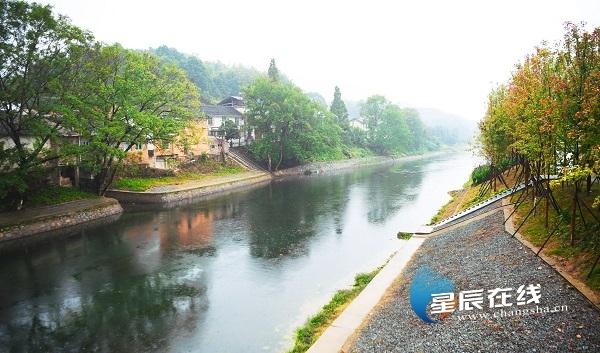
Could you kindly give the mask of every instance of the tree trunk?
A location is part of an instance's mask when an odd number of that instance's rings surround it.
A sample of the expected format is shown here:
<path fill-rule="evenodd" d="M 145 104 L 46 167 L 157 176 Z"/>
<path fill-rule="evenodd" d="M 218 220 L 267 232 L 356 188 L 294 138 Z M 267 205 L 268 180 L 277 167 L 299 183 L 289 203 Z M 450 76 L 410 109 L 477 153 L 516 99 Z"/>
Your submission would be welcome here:
<path fill-rule="evenodd" d="M 549 195 L 548 193 L 545 197 L 545 208 L 544 213 L 545 211 L 544 222 L 544 228 L 547 229 L 548 227 L 549 209 Z"/>
<path fill-rule="evenodd" d="M 575 243 L 575 233 L 576 219 L 576 215 L 578 199 L 578 181 L 575 181 L 575 185 L 573 194 L 572 199 L 571 211 L 570 228 L 570 245 L 574 245 Z"/>
<path fill-rule="evenodd" d="M 268 168 L 271 173 L 273 171 L 272 166 L 272 158 L 270 154 L 268 154 Z"/>
<path fill-rule="evenodd" d="M 114 168 L 111 172 L 108 181 L 105 183 L 101 193 L 100 196 L 104 196 L 108 188 L 109 188 L 113 181 L 117 170 L 117 168 Z"/>
<path fill-rule="evenodd" d="M 279 160 L 275 168 L 275 170 L 278 170 L 282 162 L 284 155 L 284 146 L 283 137 L 280 143 L 280 145 Z"/>

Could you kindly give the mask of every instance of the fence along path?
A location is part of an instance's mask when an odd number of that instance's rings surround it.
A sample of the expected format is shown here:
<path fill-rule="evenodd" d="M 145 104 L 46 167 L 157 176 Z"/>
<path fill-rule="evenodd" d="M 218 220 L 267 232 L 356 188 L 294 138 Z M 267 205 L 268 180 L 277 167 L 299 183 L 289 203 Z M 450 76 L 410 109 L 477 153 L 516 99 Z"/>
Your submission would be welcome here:
<path fill-rule="evenodd" d="M 418 234 L 428 234 L 432 232 L 449 223 L 459 219 L 475 212 L 508 196 L 520 191 L 526 187 L 526 183 L 522 183 L 510 188 L 505 190 L 499 193 L 494 195 L 487 199 L 469 207 L 462 211 L 431 225 L 423 226 L 420 227 L 413 233 Z M 558 179 L 558 175 L 551 175 L 547 177 L 545 176 L 541 179 L 549 179 L 551 180 Z"/>

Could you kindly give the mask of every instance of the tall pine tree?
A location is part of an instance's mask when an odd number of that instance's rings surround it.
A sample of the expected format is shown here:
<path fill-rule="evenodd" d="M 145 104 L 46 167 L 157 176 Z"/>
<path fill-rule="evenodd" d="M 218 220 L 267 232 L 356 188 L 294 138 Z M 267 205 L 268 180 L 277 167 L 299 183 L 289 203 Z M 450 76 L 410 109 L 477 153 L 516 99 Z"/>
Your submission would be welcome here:
<path fill-rule="evenodd" d="M 344 102 L 341 98 L 341 93 L 339 87 L 335 86 L 334 97 L 331 105 L 330 110 L 336 117 L 338 124 L 344 129 L 348 129 L 349 127 L 348 112 L 346 106 Z"/>
<path fill-rule="evenodd" d="M 271 80 L 275 82 L 279 80 L 279 71 L 277 67 L 276 68 L 275 60 L 276 59 L 272 58 L 268 69 L 268 75 Z"/>

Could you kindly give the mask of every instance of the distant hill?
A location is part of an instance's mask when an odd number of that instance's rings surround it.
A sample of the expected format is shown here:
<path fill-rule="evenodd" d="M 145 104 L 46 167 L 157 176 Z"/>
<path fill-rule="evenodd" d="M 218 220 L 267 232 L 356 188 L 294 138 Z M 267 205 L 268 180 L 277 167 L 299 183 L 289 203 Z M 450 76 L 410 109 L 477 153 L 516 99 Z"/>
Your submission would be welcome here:
<path fill-rule="evenodd" d="M 265 74 L 254 68 L 238 65 L 232 66 L 217 62 L 205 62 L 196 56 L 183 53 L 175 49 L 163 45 L 157 48 L 150 48 L 149 51 L 164 60 L 174 62 L 186 71 L 190 80 L 200 88 L 201 94 L 201 98 L 204 103 L 215 103 L 228 96 L 240 94 L 242 87 L 252 82 L 258 77 Z"/>
<path fill-rule="evenodd" d="M 422 121 L 428 127 L 429 133 L 440 142 L 447 144 L 467 143 L 472 141 L 478 130 L 476 122 L 468 119 L 433 108 L 416 108 Z"/>
<path fill-rule="evenodd" d="M 455 144 L 459 144 L 471 142 L 478 130 L 477 123 L 468 119 L 433 108 L 416 108 L 420 119 L 427 128 L 429 135 L 433 137 L 440 142 L 448 145 Z M 351 120 L 353 119 L 360 118 L 360 111 L 361 101 L 356 101 L 346 100 L 345 103 Z"/>
<path fill-rule="evenodd" d="M 320 94 L 317 92 L 306 92 L 307 95 L 314 101 L 318 103 L 324 107 L 328 108 L 328 104 L 324 97 Z"/>

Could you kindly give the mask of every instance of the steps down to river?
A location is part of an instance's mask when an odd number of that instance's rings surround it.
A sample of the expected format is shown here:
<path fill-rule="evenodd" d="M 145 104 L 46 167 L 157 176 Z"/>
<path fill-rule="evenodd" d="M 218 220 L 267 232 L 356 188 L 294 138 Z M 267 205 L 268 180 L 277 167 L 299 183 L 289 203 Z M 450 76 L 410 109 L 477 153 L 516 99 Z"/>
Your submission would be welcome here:
<path fill-rule="evenodd" d="M 228 156 L 231 160 L 240 165 L 244 168 L 250 170 L 262 171 L 266 172 L 267 171 L 255 162 L 240 149 L 230 148 L 228 152 Z"/>
<path fill-rule="evenodd" d="M 494 195 L 487 199 L 469 207 L 462 211 L 431 225 L 423 226 L 420 227 L 413 233 L 418 234 L 428 234 L 441 227 L 459 219 L 475 212 L 500 200 L 515 193 L 524 189 L 526 185 L 524 182 L 512 188 L 507 189 L 499 193 Z M 558 179 L 558 175 L 551 175 L 547 177 L 545 175 L 542 179 L 549 179 L 551 180 Z"/>

